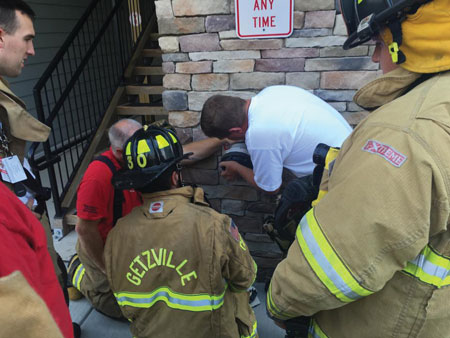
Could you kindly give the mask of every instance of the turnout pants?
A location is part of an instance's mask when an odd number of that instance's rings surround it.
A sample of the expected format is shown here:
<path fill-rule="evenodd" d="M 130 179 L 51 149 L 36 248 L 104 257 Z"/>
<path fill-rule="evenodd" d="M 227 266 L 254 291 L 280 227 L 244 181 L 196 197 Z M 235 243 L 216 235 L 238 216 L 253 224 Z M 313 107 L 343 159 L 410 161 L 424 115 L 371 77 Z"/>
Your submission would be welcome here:
<path fill-rule="evenodd" d="M 81 245 L 79 241 L 77 241 L 76 248 L 81 264 L 76 269 L 71 277 L 73 286 L 77 288 L 91 303 L 96 310 L 110 317 L 118 319 L 123 318 L 120 308 L 108 283 L 106 275 L 91 261 Z"/>

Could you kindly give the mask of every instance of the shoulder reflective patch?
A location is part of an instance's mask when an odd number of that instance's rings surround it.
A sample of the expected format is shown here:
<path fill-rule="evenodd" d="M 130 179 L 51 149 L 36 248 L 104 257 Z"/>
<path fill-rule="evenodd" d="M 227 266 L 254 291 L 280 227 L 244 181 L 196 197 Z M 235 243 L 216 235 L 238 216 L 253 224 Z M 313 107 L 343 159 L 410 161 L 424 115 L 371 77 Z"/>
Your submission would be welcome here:
<path fill-rule="evenodd" d="M 368 140 L 362 150 L 370 153 L 378 155 L 396 167 L 400 167 L 407 160 L 407 156 L 399 152 L 390 146 L 382 143 L 375 140 Z"/>
<path fill-rule="evenodd" d="M 164 204 L 164 202 L 162 201 L 158 201 L 156 202 L 152 202 L 150 205 L 149 211 L 151 214 L 154 213 L 159 213 L 163 212 Z"/>
<path fill-rule="evenodd" d="M 240 235 L 237 227 L 233 220 L 231 220 L 230 223 L 229 231 L 234 239 L 239 242 L 240 240 Z"/>

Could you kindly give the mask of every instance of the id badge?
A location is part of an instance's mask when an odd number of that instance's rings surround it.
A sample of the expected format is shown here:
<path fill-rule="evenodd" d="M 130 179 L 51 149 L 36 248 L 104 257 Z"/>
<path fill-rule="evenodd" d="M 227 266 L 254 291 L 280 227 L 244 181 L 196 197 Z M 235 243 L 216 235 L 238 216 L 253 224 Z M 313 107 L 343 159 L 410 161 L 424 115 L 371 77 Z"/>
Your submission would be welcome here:
<path fill-rule="evenodd" d="M 18 156 L 16 155 L 10 157 L 2 158 L 2 163 L 3 169 L 1 173 L 3 181 L 12 183 L 12 184 L 23 181 L 27 179 L 25 172 L 22 165 L 19 160 Z M 6 173 L 3 172 L 6 171 Z"/>

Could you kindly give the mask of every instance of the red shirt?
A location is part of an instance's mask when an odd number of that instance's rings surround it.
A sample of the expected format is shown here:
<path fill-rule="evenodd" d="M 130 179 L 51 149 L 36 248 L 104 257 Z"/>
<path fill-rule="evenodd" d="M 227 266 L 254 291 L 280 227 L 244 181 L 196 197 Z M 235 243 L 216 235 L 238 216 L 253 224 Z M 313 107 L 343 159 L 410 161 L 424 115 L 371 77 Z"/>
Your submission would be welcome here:
<path fill-rule="evenodd" d="M 34 215 L 28 209 L 4 184 L 0 182 L 0 236 L 1 240 L 0 249 L 0 277 L 6 276 L 17 270 L 22 273 L 30 285 L 44 301 L 65 338 L 73 338 L 73 327 L 69 311 L 65 301 L 63 293 L 55 273 L 53 264 L 47 249 L 46 236 L 42 226 Z M 46 333 L 36 333 L 37 335 Z"/>
<path fill-rule="evenodd" d="M 99 232 L 105 244 L 107 235 L 112 228 L 113 222 L 114 187 L 111 183 L 112 173 L 110 169 L 105 163 L 98 161 L 93 161 L 88 167 L 78 188 L 77 193 L 77 202 L 76 206 L 77 212 L 77 216 L 85 220 L 100 220 L 98 226 Z M 139 193 L 133 190 L 123 190 L 124 199 L 122 209 L 122 217 L 128 214 L 135 207 L 141 205 L 141 198 Z M 115 166 L 118 171 L 121 167 L 119 163 L 114 156 L 111 149 L 101 154 L 109 158 Z"/>

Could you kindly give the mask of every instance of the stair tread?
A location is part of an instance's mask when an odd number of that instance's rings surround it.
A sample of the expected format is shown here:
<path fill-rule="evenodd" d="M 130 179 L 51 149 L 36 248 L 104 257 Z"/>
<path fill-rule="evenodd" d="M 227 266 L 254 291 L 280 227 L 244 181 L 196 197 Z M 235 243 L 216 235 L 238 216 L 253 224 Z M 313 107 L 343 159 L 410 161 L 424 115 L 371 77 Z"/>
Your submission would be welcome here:
<path fill-rule="evenodd" d="M 152 95 L 150 94 L 156 95 L 160 95 L 164 91 L 164 87 L 162 86 L 158 86 L 147 84 L 140 85 L 138 84 L 134 84 L 132 85 L 127 85 L 126 88 L 126 93 L 129 95 L 147 94 Z"/>
<path fill-rule="evenodd" d="M 164 75 L 164 73 L 161 66 L 136 66 L 133 72 L 136 75 Z"/>
<path fill-rule="evenodd" d="M 147 48 L 142 51 L 142 55 L 145 57 L 159 57 L 163 54 L 162 53 L 161 49 L 155 49 Z"/>
<path fill-rule="evenodd" d="M 116 110 L 118 115 L 150 115 L 167 116 L 167 112 L 164 108 L 163 106 L 153 106 L 146 104 L 140 104 L 138 105 L 125 105 L 117 106 L 117 110 Z"/>

